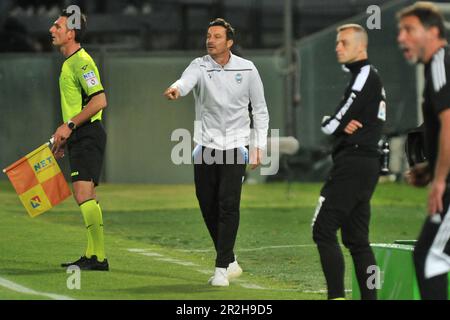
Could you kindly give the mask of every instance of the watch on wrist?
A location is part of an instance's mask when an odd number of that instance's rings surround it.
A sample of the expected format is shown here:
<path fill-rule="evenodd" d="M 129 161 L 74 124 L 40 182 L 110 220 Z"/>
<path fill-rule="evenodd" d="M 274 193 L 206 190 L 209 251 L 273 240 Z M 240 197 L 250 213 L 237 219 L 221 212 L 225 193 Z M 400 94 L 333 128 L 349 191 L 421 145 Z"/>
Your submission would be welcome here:
<path fill-rule="evenodd" d="M 76 127 L 75 123 L 73 121 L 69 120 L 67 123 L 68 127 L 72 130 L 74 130 Z"/>

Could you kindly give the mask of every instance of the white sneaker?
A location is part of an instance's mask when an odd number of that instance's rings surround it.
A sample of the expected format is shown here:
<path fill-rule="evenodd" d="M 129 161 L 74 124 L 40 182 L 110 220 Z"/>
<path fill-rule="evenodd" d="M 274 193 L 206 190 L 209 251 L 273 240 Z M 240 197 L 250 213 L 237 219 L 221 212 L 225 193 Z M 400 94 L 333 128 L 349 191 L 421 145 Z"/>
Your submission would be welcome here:
<path fill-rule="evenodd" d="M 234 279 L 239 277 L 242 273 L 243 271 L 241 267 L 239 265 L 236 259 L 234 262 L 230 263 L 226 270 L 226 272 L 228 280 Z"/>
<path fill-rule="evenodd" d="M 208 283 L 213 286 L 229 286 L 229 282 L 227 276 L 227 269 L 225 268 L 215 268 L 215 272 L 214 276 L 209 279 Z"/>

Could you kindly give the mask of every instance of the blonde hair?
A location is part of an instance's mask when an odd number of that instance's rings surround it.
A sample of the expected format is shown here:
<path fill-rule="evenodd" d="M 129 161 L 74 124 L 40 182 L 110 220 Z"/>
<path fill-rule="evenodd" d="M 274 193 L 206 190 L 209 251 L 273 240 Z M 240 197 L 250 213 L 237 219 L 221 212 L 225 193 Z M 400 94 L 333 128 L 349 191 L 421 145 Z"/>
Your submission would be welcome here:
<path fill-rule="evenodd" d="M 367 46 L 368 44 L 368 36 L 367 32 L 361 25 L 353 23 L 348 23 L 350 24 L 345 24 L 338 27 L 337 27 L 336 31 L 339 33 L 340 32 L 348 29 L 352 29 L 357 35 L 363 43 Z"/>

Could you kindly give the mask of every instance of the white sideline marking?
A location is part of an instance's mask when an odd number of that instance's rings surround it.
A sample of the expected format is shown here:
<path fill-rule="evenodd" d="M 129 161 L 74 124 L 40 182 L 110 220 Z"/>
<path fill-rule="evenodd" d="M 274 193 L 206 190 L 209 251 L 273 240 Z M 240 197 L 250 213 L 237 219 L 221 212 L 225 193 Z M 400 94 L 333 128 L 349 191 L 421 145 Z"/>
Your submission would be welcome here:
<path fill-rule="evenodd" d="M 199 266 L 199 265 L 189 261 L 181 260 L 165 256 L 161 254 L 150 251 L 153 249 L 141 249 L 129 248 L 131 249 L 126 249 L 127 251 L 147 256 L 151 257 L 155 257 L 155 260 L 167 262 L 180 265 L 187 266 Z M 234 281 L 244 288 L 253 289 L 257 289 L 268 290 L 268 289 L 255 284 L 248 283 L 242 280 L 236 280 Z M 213 274 L 213 270 L 199 269 L 194 270 L 200 273 L 209 275 Z"/>
<path fill-rule="evenodd" d="M 156 260 L 168 262 L 177 264 L 185 266 L 199 266 L 196 264 L 191 262 L 185 261 L 181 261 L 177 259 L 169 258 L 157 258 Z"/>
<path fill-rule="evenodd" d="M 157 253 L 151 252 L 141 252 L 139 253 L 145 256 L 156 257 L 162 257 L 162 255 Z"/>
<path fill-rule="evenodd" d="M 239 251 L 248 252 L 251 251 L 256 251 L 270 249 L 290 248 L 301 247 L 316 247 L 316 245 L 312 244 L 304 244 L 302 245 L 286 245 L 272 246 L 268 246 L 255 248 L 241 249 L 236 250 Z"/>
<path fill-rule="evenodd" d="M 132 249 L 126 249 L 130 252 L 137 253 L 147 252 L 145 251 L 151 251 L 148 249 L 138 249 L 130 248 Z"/>
<path fill-rule="evenodd" d="M 211 275 L 212 275 L 213 272 L 211 270 L 203 269 L 197 269 L 196 271 L 204 274 Z"/>
<path fill-rule="evenodd" d="M 233 280 L 238 283 L 243 287 L 249 289 L 266 290 L 268 289 L 261 286 L 255 284 L 247 283 L 243 281 L 238 279 L 239 280 Z"/>
<path fill-rule="evenodd" d="M 306 290 L 301 292 L 306 293 L 311 293 L 316 294 L 321 293 L 326 294 L 327 292 L 328 291 L 324 289 L 322 290 Z M 343 291 L 350 293 L 353 291 L 350 289 L 346 289 Z"/>
<path fill-rule="evenodd" d="M 7 288 L 7 289 L 21 293 L 48 297 L 55 300 L 74 300 L 74 299 L 67 296 L 60 295 L 51 293 L 39 292 L 29 288 L 23 286 L 6 279 L 0 277 L 0 286 Z"/>
<path fill-rule="evenodd" d="M 152 252 L 153 249 L 142 249 L 130 248 L 125 250 L 130 252 L 155 258 L 155 260 L 167 262 L 185 266 L 200 266 L 196 264 L 188 261 L 171 258 L 155 252 Z M 240 279 L 232 280 L 232 281 L 244 288 L 249 289 L 264 290 L 281 291 L 285 291 L 305 293 L 326 293 L 326 290 L 310 291 L 304 291 L 297 289 L 275 289 L 263 287 L 256 284 L 250 283 Z M 201 269 L 193 269 L 196 271 L 203 274 L 212 275 L 214 270 Z M 312 245 L 295 245 L 291 246 L 279 246 L 267 247 L 268 248 L 290 247 L 307 246 L 314 246 Z M 181 251 L 187 251 L 191 252 L 191 250 L 178 250 Z M 256 248 L 261 250 L 266 247 L 262 247 L 260 248 Z M 352 290 L 345 290 L 348 291 Z"/>
<path fill-rule="evenodd" d="M 270 249 L 290 248 L 301 247 L 314 247 L 317 245 L 313 244 L 305 244 L 301 245 L 286 245 L 272 246 L 268 246 L 253 248 L 248 248 L 236 249 L 236 252 L 246 252 L 263 250 Z M 212 249 L 178 249 L 178 251 L 185 252 L 208 252 L 215 251 Z"/>

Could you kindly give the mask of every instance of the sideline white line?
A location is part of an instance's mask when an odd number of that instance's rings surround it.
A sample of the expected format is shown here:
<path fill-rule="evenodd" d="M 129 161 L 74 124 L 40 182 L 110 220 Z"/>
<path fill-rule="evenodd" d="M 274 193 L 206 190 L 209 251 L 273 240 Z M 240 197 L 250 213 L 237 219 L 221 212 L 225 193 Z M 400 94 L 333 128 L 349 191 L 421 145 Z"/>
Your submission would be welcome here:
<path fill-rule="evenodd" d="M 185 266 L 197 266 L 199 265 L 188 261 L 182 261 L 177 259 L 169 258 L 161 257 L 163 258 L 156 258 L 156 260 L 161 261 L 173 263 Z"/>
<path fill-rule="evenodd" d="M 328 291 L 324 289 L 322 290 L 306 290 L 301 292 L 303 293 L 307 293 L 320 294 L 318 293 L 322 294 L 326 294 L 327 292 Z M 351 293 L 352 291 L 351 289 L 347 289 L 343 291 L 346 291 L 344 292 Z"/>
<path fill-rule="evenodd" d="M 144 249 L 128 248 L 127 251 L 130 252 L 135 253 L 153 258 L 156 260 L 186 266 L 198 266 L 200 265 L 190 262 L 190 261 L 175 259 L 153 251 L 155 249 Z M 231 281 L 247 289 L 266 290 L 286 292 L 312 293 L 326 293 L 326 290 L 309 291 L 303 291 L 299 289 L 268 288 L 260 286 L 256 284 L 247 282 L 247 281 L 240 279 L 236 279 Z M 213 274 L 213 270 L 201 269 L 195 268 L 194 270 L 197 272 L 210 275 Z M 297 246 L 314 246 L 312 245 L 294 245 Z M 273 246 L 276 247 L 293 247 L 291 246 Z"/>
<path fill-rule="evenodd" d="M 155 260 L 162 261 L 179 265 L 191 267 L 199 267 L 199 265 L 189 261 L 172 258 L 155 252 L 150 249 L 142 249 L 128 248 L 127 251 L 154 258 Z M 250 289 L 269 290 L 268 288 L 265 288 L 255 284 L 249 283 L 243 280 L 237 279 L 239 280 L 233 280 L 242 287 Z M 196 268 L 194 270 L 197 272 L 210 275 L 213 274 L 213 270 L 209 270 Z"/>
<path fill-rule="evenodd" d="M 314 244 L 304 244 L 302 245 L 286 245 L 272 246 L 268 246 L 253 248 L 244 248 L 234 250 L 237 252 L 246 252 L 263 250 L 270 249 L 292 248 L 301 247 L 316 247 L 316 245 Z M 178 251 L 183 252 L 211 252 L 215 250 L 213 249 L 177 249 Z"/>
<path fill-rule="evenodd" d="M 316 247 L 316 245 L 312 244 L 305 244 L 301 245 L 286 245 L 272 246 L 268 246 L 255 248 L 241 249 L 239 249 L 235 250 L 238 252 L 242 251 L 243 252 L 256 251 L 270 249 L 290 248 L 303 247 Z"/>
<path fill-rule="evenodd" d="M 157 253 L 149 252 L 138 252 L 141 254 L 146 256 L 155 257 L 162 257 L 162 255 Z"/>
<path fill-rule="evenodd" d="M 41 296 L 48 297 L 55 300 L 76 300 L 70 297 L 51 293 L 39 292 L 29 288 L 23 286 L 13 282 L 4 278 L 0 277 L 0 286 L 16 292 L 28 294 Z"/>

